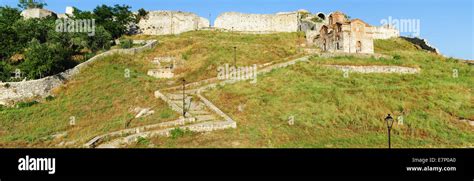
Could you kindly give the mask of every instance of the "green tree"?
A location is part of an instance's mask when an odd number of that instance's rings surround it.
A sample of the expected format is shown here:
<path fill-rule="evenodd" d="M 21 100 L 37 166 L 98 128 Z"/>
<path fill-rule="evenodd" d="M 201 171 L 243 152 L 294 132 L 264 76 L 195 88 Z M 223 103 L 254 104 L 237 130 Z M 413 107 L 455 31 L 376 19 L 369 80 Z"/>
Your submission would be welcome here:
<path fill-rule="evenodd" d="M 35 0 L 19 0 L 19 4 L 18 5 L 21 9 L 36 8 L 42 8 L 47 5 L 46 3 L 37 1 Z"/>
<path fill-rule="evenodd" d="M 88 43 L 89 47 L 88 48 L 95 51 L 96 50 L 105 50 L 110 49 L 111 45 L 112 36 L 104 27 L 100 26 L 99 25 L 96 29 L 95 36 L 91 37 L 88 37 Z"/>
<path fill-rule="evenodd" d="M 33 39 L 29 44 L 25 52 L 25 61 L 20 64 L 21 69 L 26 75 L 30 79 L 35 79 L 40 78 L 60 72 L 64 70 L 69 67 L 72 67 L 73 62 L 70 61 L 71 51 L 66 48 L 62 45 L 58 43 L 45 43 L 41 44 L 37 39 Z"/>
<path fill-rule="evenodd" d="M 0 60 L 5 60 L 9 58 L 14 52 L 20 50 L 18 49 L 22 49 L 16 44 L 17 38 L 17 33 L 13 28 L 13 24 L 19 20 L 21 19 L 20 11 L 16 8 L 11 8 L 7 6 L 5 7 L 0 7 L 0 37 L 2 37 L 2 40 L 0 42 Z"/>
<path fill-rule="evenodd" d="M 17 43 L 25 47 L 27 43 L 33 39 L 36 39 L 40 41 L 40 43 L 43 43 L 47 41 L 47 36 L 49 31 L 55 31 L 55 20 L 52 16 L 47 18 L 43 18 L 39 19 L 35 18 L 22 20 L 18 21 L 13 24 L 13 30 L 18 33 L 17 34 Z"/>
<path fill-rule="evenodd" d="M 0 61 L 0 80 L 5 82 L 9 80 L 11 75 L 12 69 L 11 64 L 10 66 L 7 62 L 3 61 Z"/>
<path fill-rule="evenodd" d="M 131 7 L 126 5 L 121 6 L 116 4 L 114 7 L 103 5 L 102 6 L 98 6 L 93 10 L 97 24 L 104 27 L 112 36 L 113 39 L 119 38 L 121 36 L 125 34 L 130 24 L 136 21 L 135 16 L 130 10 Z"/>
<path fill-rule="evenodd" d="M 138 12 L 136 16 L 136 23 L 137 23 L 142 19 L 147 17 L 148 13 L 145 9 L 141 8 L 138 10 Z"/>

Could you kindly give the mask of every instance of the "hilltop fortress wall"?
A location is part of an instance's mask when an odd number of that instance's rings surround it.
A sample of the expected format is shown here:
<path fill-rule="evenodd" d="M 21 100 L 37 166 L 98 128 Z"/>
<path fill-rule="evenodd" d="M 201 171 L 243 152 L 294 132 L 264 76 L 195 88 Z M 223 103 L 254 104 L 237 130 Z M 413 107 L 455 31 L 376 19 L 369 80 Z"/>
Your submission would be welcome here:
<path fill-rule="evenodd" d="M 378 27 L 373 27 L 373 38 L 376 39 L 388 39 L 401 36 L 399 30 L 388 26 L 380 26 Z"/>
<path fill-rule="evenodd" d="M 214 27 L 220 29 L 243 32 L 258 32 L 262 33 L 273 32 L 297 32 L 299 28 L 299 16 L 297 12 L 293 12 L 272 14 L 246 14 L 234 12 L 227 12 L 219 15 L 215 21 Z"/>
<path fill-rule="evenodd" d="M 147 35 L 161 35 L 178 34 L 189 31 L 199 30 L 210 26 L 209 20 L 198 16 L 195 14 L 186 12 L 174 11 L 150 11 L 146 18 L 142 19 L 138 24 L 141 33 Z"/>

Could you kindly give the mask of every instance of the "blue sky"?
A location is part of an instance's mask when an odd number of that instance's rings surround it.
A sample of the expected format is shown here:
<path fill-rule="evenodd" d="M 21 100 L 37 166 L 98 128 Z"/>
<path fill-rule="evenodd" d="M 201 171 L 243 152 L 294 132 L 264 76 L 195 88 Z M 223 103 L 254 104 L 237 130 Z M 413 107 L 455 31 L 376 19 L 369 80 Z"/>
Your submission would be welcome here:
<path fill-rule="evenodd" d="M 133 11 L 142 8 L 149 10 L 178 10 L 192 12 L 206 18 L 211 14 L 211 22 L 221 13 L 229 11 L 234 11 L 248 13 L 273 13 L 283 11 L 292 11 L 300 9 L 306 9 L 314 13 L 319 12 L 328 13 L 337 10 L 343 11 L 353 18 L 359 18 L 372 25 L 380 25 L 380 21 L 391 17 L 394 19 L 420 19 L 420 37 L 427 38 L 432 45 L 440 49 L 443 54 L 455 57 L 474 60 L 474 36 L 473 27 L 474 21 L 473 14 L 474 4 L 472 0 L 44 0 L 48 5 L 46 8 L 63 14 L 66 6 L 74 6 L 82 10 L 91 10 L 101 4 L 126 4 L 131 6 Z M 18 0 L 0 0 L 0 5 L 16 6 Z"/>

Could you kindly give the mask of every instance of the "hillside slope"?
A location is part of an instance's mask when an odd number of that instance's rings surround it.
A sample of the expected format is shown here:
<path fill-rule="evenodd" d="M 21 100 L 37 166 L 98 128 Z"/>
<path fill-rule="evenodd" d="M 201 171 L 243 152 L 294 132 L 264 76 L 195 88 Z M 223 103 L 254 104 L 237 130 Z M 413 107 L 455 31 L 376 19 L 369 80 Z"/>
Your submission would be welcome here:
<path fill-rule="evenodd" d="M 326 148 L 369 147 L 387 147 L 387 130 L 383 119 L 389 112 L 398 120 L 392 132 L 392 146 L 397 148 L 472 147 L 474 142 L 474 128 L 467 123 L 461 122 L 460 118 L 474 119 L 472 90 L 474 84 L 472 67 L 453 59 L 443 57 L 419 49 L 415 46 L 401 39 L 375 41 L 375 52 L 387 55 L 391 58 L 364 58 L 349 56 L 326 58 L 313 57 L 309 63 L 300 63 L 284 69 L 280 69 L 259 77 L 257 85 L 246 82 L 223 86 L 204 94 L 213 102 L 236 121 L 238 125 L 238 129 L 215 132 L 204 135 L 191 135 L 176 139 L 158 138 L 152 139 L 151 143 L 165 147 L 322 147 Z M 346 79 L 341 71 L 323 67 L 328 64 L 347 65 L 394 65 L 420 68 L 422 73 L 405 75 L 397 74 L 368 74 L 350 73 Z M 294 125 L 289 125 L 288 120 L 294 117 Z M 458 72 L 457 77 L 453 76 L 454 69 Z"/>
<path fill-rule="evenodd" d="M 43 100 L 38 104 L 31 105 L 27 103 L 20 104 L 20 108 L 0 108 L 0 147 L 79 147 L 96 136 L 115 131 L 125 129 L 127 124 L 131 128 L 177 119 L 179 115 L 170 109 L 166 103 L 154 97 L 154 91 L 181 83 L 179 79 L 184 75 L 189 82 L 210 78 L 217 75 L 216 67 L 226 63 L 233 64 L 233 46 L 237 47 L 237 57 L 239 65 L 249 65 L 255 63 L 277 61 L 282 61 L 302 54 L 296 48 L 304 39 L 300 34 L 292 33 L 286 33 L 274 35 L 240 35 L 227 33 L 204 31 L 186 33 L 176 36 L 165 36 L 131 37 L 137 39 L 158 39 L 160 43 L 155 49 L 134 56 L 116 55 L 99 60 L 86 69 L 60 89 L 55 90 L 54 100 Z M 178 76 L 172 79 L 156 79 L 145 75 L 149 69 L 155 68 L 151 61 L 156 57 L 166 57 L 173 56 L 184 60 L 185 65 L 176 71 Z M 153 115 L 143 118 L 131 120 L 135 115 L 132 110 L 138 107 L 145 108 L 151 107 L 155 112 Z M 72 116 L 75 120 L 76 126 L 69 126 Z M 130 72 L 130 78 L 125 78 L 127 68 Z"/>
<path fill-rule="evenodd" d="M 171 138 L 161 137 L 140 140 L 129 147 L 326 147 L 386 147 L 386 128 L 382 120 L 388 113 L 403 118 L 403 124 L 397 122 L 393 132 L 392 147 L 472 147 L 474 140 L 474 128 L 459 118 L 474 119 L 472 89 L 474 84 L 472 67 L 453 59 L 446 58 L 421 50 L 412 44 L 401 39 L 375 41 L 375 51 L 387 57 L 383 58 L 344 56 L 325 58 L 315 56 L 308 62 L 303 62 L 259 76 L 257 84 L 245 82 L 218 87 L 204 94 L 213 103 L 237 122 L 237 128 L 202 134 L 176 131 Z M 305 55 L 299 46 L 305 38 L 299 33 L 287 33 L 263 35 L 245 35 L 221 32 L 197 31 L 174 36 L 145 36 L 131 37 L 137 39 L 157 39 L 161 42 L 155 49 L 133 56 L 115 55 L 96 62 L 60 89 L 55 90 L 55 97 L 33 105 L 21 104 L 19 108 L 0 108 L 0 147 L 79 147 L 96 136 L 125 128 L 127 124 L 130 128 L 178 119 L 179 115 L 170 109 L 167 104 L 153 96 L 154 91 L 179 84 L 183 76 L 191 83 L 217 76 L 217 67 L 226 64 L 234 65 L 233 46 L 237 47 L 237 66 L 273 64 L 290 60 Z M 392 74 L 368 74 L 350 73 L 346 79 L 341 71 L 324 67 L 324 65 L 393 65 L 420 68 L 421 73 L 408 75 Z M 150 61 L 157 57 L 174 56 L 186 63 L 177 69 L 177 77 L 170 79 L 154 79 L 145 73 L 155 67 Z M 135 115 L 132 110 L 137 107 L 151 107 L 156 113 L 144 118 L 132 119 Z M 294 125 L 288 125 L 288 119 L 294 117 Z M 126 69 L 130 70 L 130 78 L 124 76 Z M 70 125 L 71 116 L 75 119 L 75 126 Z M 458 76 L 453 78 L 453 70 L 457 70 Z"/>

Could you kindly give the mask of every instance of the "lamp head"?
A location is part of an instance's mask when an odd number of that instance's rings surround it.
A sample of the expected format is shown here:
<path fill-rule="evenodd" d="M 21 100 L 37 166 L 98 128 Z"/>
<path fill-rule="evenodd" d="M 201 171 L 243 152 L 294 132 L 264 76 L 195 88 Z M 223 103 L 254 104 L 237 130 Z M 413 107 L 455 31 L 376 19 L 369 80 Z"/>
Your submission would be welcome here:
<path fill-rule="evenodd" d="M 386 123 L 388 128 L 390 129 L 392 126 L 394 121 L 393 116 L 392 118 L 390 114 L 388 114 L 388 116 L 384 119 Z"/>

